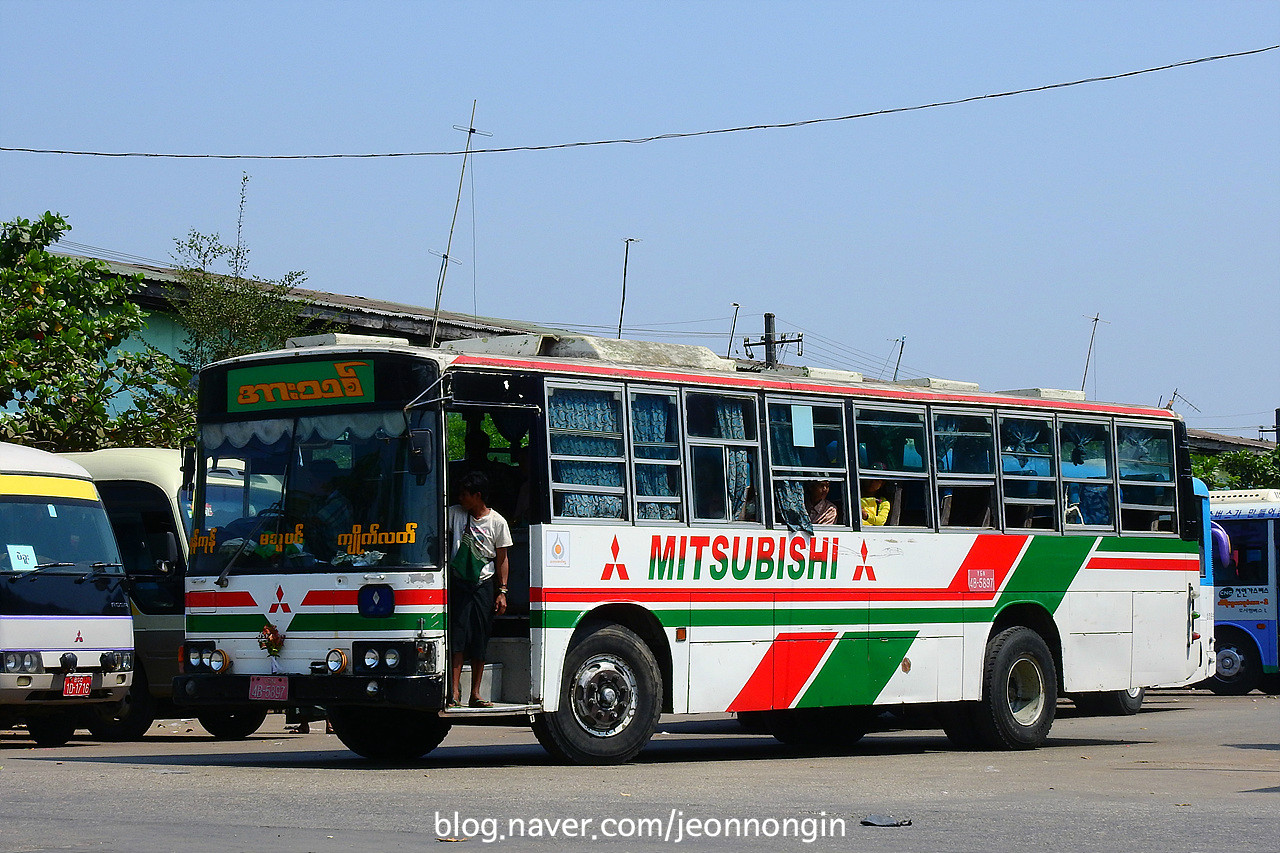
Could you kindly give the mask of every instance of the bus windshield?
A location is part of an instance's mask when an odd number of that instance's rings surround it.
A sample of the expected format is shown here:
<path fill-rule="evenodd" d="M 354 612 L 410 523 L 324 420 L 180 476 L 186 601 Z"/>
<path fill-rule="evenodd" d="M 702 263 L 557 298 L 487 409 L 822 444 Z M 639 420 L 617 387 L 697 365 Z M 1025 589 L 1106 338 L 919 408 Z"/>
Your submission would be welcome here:
<path fill-rule="evenodd" d="M 353 566 L 422 567 L 438 566 L 436 473 L 410 467 L 410 447 L 403 412 L 398 410 L 351 412 L 314 417 L 280 418 L 202 425 L 200 436 L 203 458 L 195 508 L 191 574 L 341 571 Z"/>
<path fill-rule="evenodd" d="M 122 574 L 120 560 L 109 522 L 100 504 L 57 497 L 0 497 L 0 574 L 38 572 L 51 574 L 96 572 L 110 574 Z"/>

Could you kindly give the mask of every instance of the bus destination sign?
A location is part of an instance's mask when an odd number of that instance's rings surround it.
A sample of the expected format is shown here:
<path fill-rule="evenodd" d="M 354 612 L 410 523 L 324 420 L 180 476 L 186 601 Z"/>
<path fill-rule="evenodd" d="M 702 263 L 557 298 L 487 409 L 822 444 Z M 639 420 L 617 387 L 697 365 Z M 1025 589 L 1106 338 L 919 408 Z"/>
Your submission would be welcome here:
<path fill-rule="evenodd" d="M 369 403 L 375 401 L 374 368 L 371 361 L 311 361 L 238 368 L 227 372 L 227 412 L 248 412 L 319 405 L 358 403 Z"/>

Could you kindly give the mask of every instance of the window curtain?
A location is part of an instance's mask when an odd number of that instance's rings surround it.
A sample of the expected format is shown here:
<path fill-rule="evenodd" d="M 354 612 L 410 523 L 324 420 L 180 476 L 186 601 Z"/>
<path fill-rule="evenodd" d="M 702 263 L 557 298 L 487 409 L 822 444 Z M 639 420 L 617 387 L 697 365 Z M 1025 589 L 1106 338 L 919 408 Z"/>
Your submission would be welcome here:
<path fill-rule="evenodd" d="M 726 476 L 730 505 L 730 518 L 736 518 L 747 501 L 747 491 L 752 484 L 751 455 L 749 450 L 726 447 Z M 745 401 L 723 398 L 718 398 L 716 402 L 716 415 L 720 436 L 725 439 L 745 440 L 747 436 L 746 423 L 746 409 L 748 405 Z"/>
<path fill-rule="evenodd" d="M 632 403 L 633 434 L 636 441 L 646 443 L 664 443 L 668 441 L 669 413 L 669 399 L 665 397 L 637 396 Z M 641 463 L 641 453 L 637 452 L 635 473 L 637 496 L 676 497 L 675 492 L 671 488 L 666 465 L 651 465 Z M 680 517 L 677 504 L 652 502 L 638 500 L 637 514 L 640 519 L 663 520 L 676 520 Z"/>
<path fill-rule="evenodd" d="M 773 483 L 780 518 L 792 532 L 802 531 L 812 535 L 813 525 L 806 508 L 802 481 L 775 479 Z M 771 444 L 774 466 L 797 467 L 802 464 L 798 450 L 794 447 L 790 406 L 770 406 L 770 419 Z"/>
<path fill-rule="evenodd" d="M 619 432 L 619 406 L 609 393 L 597 391 L 556 390 L 550 398 L 548 416 L 550 429 L 603 433 L 599 436 L 572 434 L 552 434 L 552 452 L 559 455 L 613 457 L 621 455 L 620 441 L 616 436 Z M 555 464 L 555 478 L 559 483 L 617 487 L 622 487 L 622 465 L 616 462 L 560 461 Z M 561 514 L 571 517 L 622 518 L 622 501 L 620 496 L 570 493 L 565 495 Z"/>

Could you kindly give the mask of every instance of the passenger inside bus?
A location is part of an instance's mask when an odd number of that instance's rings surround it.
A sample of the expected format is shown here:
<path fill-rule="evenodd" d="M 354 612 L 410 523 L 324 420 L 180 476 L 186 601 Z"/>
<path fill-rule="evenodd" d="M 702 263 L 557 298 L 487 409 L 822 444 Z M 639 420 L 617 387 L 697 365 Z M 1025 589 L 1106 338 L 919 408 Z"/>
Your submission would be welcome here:
<path fill-rule="evenodd" d="M 881 479 L 861 479 L 860 484 L 860 489 L 863 496 L 860 502 L 863 525 L 874 526 L 882 526 L 888 523 L 891 510 L 891 501 L 880 496 L 885 484 Z"/>
<path fill-rule="evenodd" d="M 839 523 L 839 514 L 837 505 L 828 499 L 830 492 L 830 481 L 826 480 L 805 481 L 804 488 L 806 509 L 810 520 L 815 525 L 820 524 L 827 525 Z"/>

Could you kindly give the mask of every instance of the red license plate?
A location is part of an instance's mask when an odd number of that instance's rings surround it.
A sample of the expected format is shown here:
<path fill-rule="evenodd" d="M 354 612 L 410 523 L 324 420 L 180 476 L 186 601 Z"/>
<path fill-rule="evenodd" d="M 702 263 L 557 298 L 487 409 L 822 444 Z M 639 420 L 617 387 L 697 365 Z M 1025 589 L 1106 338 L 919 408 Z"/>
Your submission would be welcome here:
<path fill-rule="evenodd" d="M 288 697 L 288 676 L 250 676 L 249 699 L 259 701 L 286 701 Z"/>
<path fill-rule="evenodd" d="M 88 674 L 71 674 L 65 676 L 62 693 L 63 697 L 89 697 L 91 693 L 92 679 L 92 675 Z"/>

